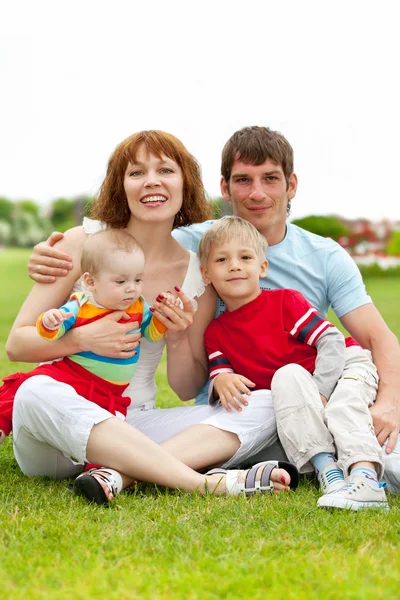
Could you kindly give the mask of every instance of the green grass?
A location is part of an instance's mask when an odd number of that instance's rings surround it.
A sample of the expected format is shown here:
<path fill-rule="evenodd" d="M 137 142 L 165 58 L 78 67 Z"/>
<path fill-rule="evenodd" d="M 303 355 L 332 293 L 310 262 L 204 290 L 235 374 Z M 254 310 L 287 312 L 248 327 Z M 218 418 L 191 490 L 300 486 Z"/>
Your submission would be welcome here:
<path fill-rule="evenodd" d="M 39 478 L 27 478 L 22 475 L 13 457 L 11 444 L 9 439 L 0 450 L 0 580 L 2 597 L 14 599 L 88 599 L 104 597 L 108 599 L 179 599 L 250 598 L 259 599 L 280 598 L 302 600 L 313 598 L 366 600 L 395 599 L 400 598 L 400 497 L 390 496 L 391 510 L 387 515 L 373 510 L 362 513 L 323 511 L 316 508 L 318 493 L 313 482 L 303 481 L 296 493 L 272 497 L 236 498 L 199 497 L 147 486 L 129 494 L 121 494 L 111 508 L 93 507 L 70 493 L 65 482 L 55 482 Z M 0 372 L 2 376 L 29 365 L 11 365 L 6 358 L 4 343 L 13 319 L 31 284 L 26 275 L 27 250 L 10 250 L 0 253 L 0 275 L 3 285 L 0 303 Z M 400 280 L 368 280 L 367 286 L 378 307 L 396 334 L 400 337 L 400 312 L 397 307 L 400 289 Z M 166 384 L 164 360 L 158 372 L 160 406 L 175 406 L 179 402 Z"/>

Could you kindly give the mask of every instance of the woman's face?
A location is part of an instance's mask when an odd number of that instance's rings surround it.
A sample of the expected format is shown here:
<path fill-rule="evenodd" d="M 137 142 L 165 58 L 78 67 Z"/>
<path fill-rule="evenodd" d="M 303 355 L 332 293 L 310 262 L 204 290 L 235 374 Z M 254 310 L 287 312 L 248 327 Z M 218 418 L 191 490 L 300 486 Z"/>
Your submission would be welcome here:
<path fill-rule="evenodd" d="M 135 163 L 128 163 L 124 178 L 124 187 L 130 211 L 135 220 L 151 222 L 171 222 L 171 228 L 175 216 L 181 208 L 183 200 L 183 177 L 181 169 L 175 161 L 165 156 L 159 158 L 151 154 L 147 156 L 143 149 L 139 149 Z"/>

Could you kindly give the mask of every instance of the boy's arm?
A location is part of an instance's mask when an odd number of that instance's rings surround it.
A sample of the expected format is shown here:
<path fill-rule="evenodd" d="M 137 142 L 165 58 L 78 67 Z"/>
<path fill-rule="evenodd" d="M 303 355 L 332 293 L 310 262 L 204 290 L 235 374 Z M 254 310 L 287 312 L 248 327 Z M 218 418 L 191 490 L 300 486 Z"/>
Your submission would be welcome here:
<path fill-rule="evenodd" d="M 297 340 L 316 348 L 317 354 L 313 376 L 318 388 L 320 395 L 328 400 L 344 369 L 345 358 L 344 354 L 345 346 L 344 338 L 340 331 L 333 326 L 330 322 L 323 318 L 317 310 L 304 297 L 300 292 L 288 289 L 285 291 L 283 311 L 286 330 Z"/>
<path fill-rule="evenodd" d="M 213 329 L 212 324 L 207 329 L 204 337 L 208 358 L 210 378 L 209 395 L 209 404 L 214 405 L 219 401 L 228 412 L 231 411 L 231 407 L 240 412 L 242 410 L 241 405 L 247 406 L 248 404 L 246 397 L 250 392 L 249 387 L 254 387 L 254 383 L 245 377 L 235 373 L 228 359 L 218 348 L 218 344 L 215 337 L 212 332 Z"/>
<path fill-rule="evenodd" d="M 315 343 L 317 354 L 315 369 L 313 375 L 314 380 L 321 395 L 328 400 L 343 372 L 345 361 L 345 343 L 343 335 L 336 327 L 332 326 L 325 330 L 318 338 Z"/>

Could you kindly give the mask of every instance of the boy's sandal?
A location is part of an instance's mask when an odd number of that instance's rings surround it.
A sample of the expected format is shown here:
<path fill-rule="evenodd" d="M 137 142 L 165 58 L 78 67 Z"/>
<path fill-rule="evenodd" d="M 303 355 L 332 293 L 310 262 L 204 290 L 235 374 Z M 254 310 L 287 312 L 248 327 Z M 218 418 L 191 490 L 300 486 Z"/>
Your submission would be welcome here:
<path fill-rule="evenodd" d="M 103 488 L 95 475 L 105 484 L 113 495 L 114 498 L 120 490 L 118 488 L 118 484 L 113 474 L 113 471 L 106 468 L 93 468 L 88 471 L 78 476 L 75 480 L 72 487 L 75 493 L 79 495 L 84 496 L 91 502 L 101 505 L 109 505 L 110 502 L 107 497 Z"/>
<path fill-rule="evenodd" d="M 243 472 L 243 470 L 212 469 L 205 474 L 207 476 L 215 474 L 225 475 L 226 487 L 226 495 L 235 496 L 242 494 L 249 496 L 259 493 L 274 492 L 274 484 L 270 479 L 272 471 L 276 468 L 285 469 L 290 477 L 290 489 L 293 490 L 297 488 L 299 480 L 299 474 L 297 468 L 293 464 L 283 461 L 276 461 L 272 460 L 258 463 L 249 469 L 246 474 L 245 482 L 238 482 L 239 477 Z M 259 479 L 255 480 L 260 467 L 263 467 Z"/>

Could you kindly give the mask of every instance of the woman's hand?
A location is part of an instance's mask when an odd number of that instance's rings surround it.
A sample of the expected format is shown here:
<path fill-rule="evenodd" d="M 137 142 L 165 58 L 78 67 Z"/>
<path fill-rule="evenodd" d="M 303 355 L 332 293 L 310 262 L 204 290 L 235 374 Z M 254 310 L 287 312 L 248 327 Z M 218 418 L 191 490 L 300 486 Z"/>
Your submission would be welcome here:
<path fill-rule="evenodd" d="M 247 406 L 248 402 L 246 398 L 252 392 L 247 388 L 256 386 L 252 381 L 243 376 L 233 373 L 220 373 L 214 380 L 214 394 L 219 397 L 220 402 L 227 411 L 231 411 L 231 407 L 240 412 L 242 409 L 241 405 Z"/>
<path fill-rule="evenodd" d="M 78 341 L 81 351 L 89 351 L 104 356 L 112 358 L 128 358 L 133 356 L 137 353 L 135 349 L 139 346 L 141 336 L 141 332 L 128 333 L 139 328 L 138 322 L 118 323 L 121 319 L 125 320 L 131 318 L 124 311 L 115 311 L 101 319 L 99 319 L 82 327 L 78 327 L 71 331 L 75 336 L 79 336 Z"/>
<path fill-rule="evenodd" d="M 168 341 L 179 341 L 185 337 L 187 329 L 192 325 L 196 310 L 197 303 L 191 300 L 189 296 L 182 291 L 179 287 L 175 286 L 176 296 L 170 292 L 165 292 L 158 295 L 151 310 L 156 317 L 167 327 L 167 331 L 165 335 Z"/>
<path fill-rule="evenodd" d="M 28 273 L 30 278 L 39 283 L 51 283 L 55 282 L 57 277 L 65 277 L 73 267 L 70 255 L 58 249 L 53 247 L 57 242 L 63 239 L 64 234 L 59 232 L 53 232 L 47 240 L 38 244 L 34 247 L 28 263 Z"/>

